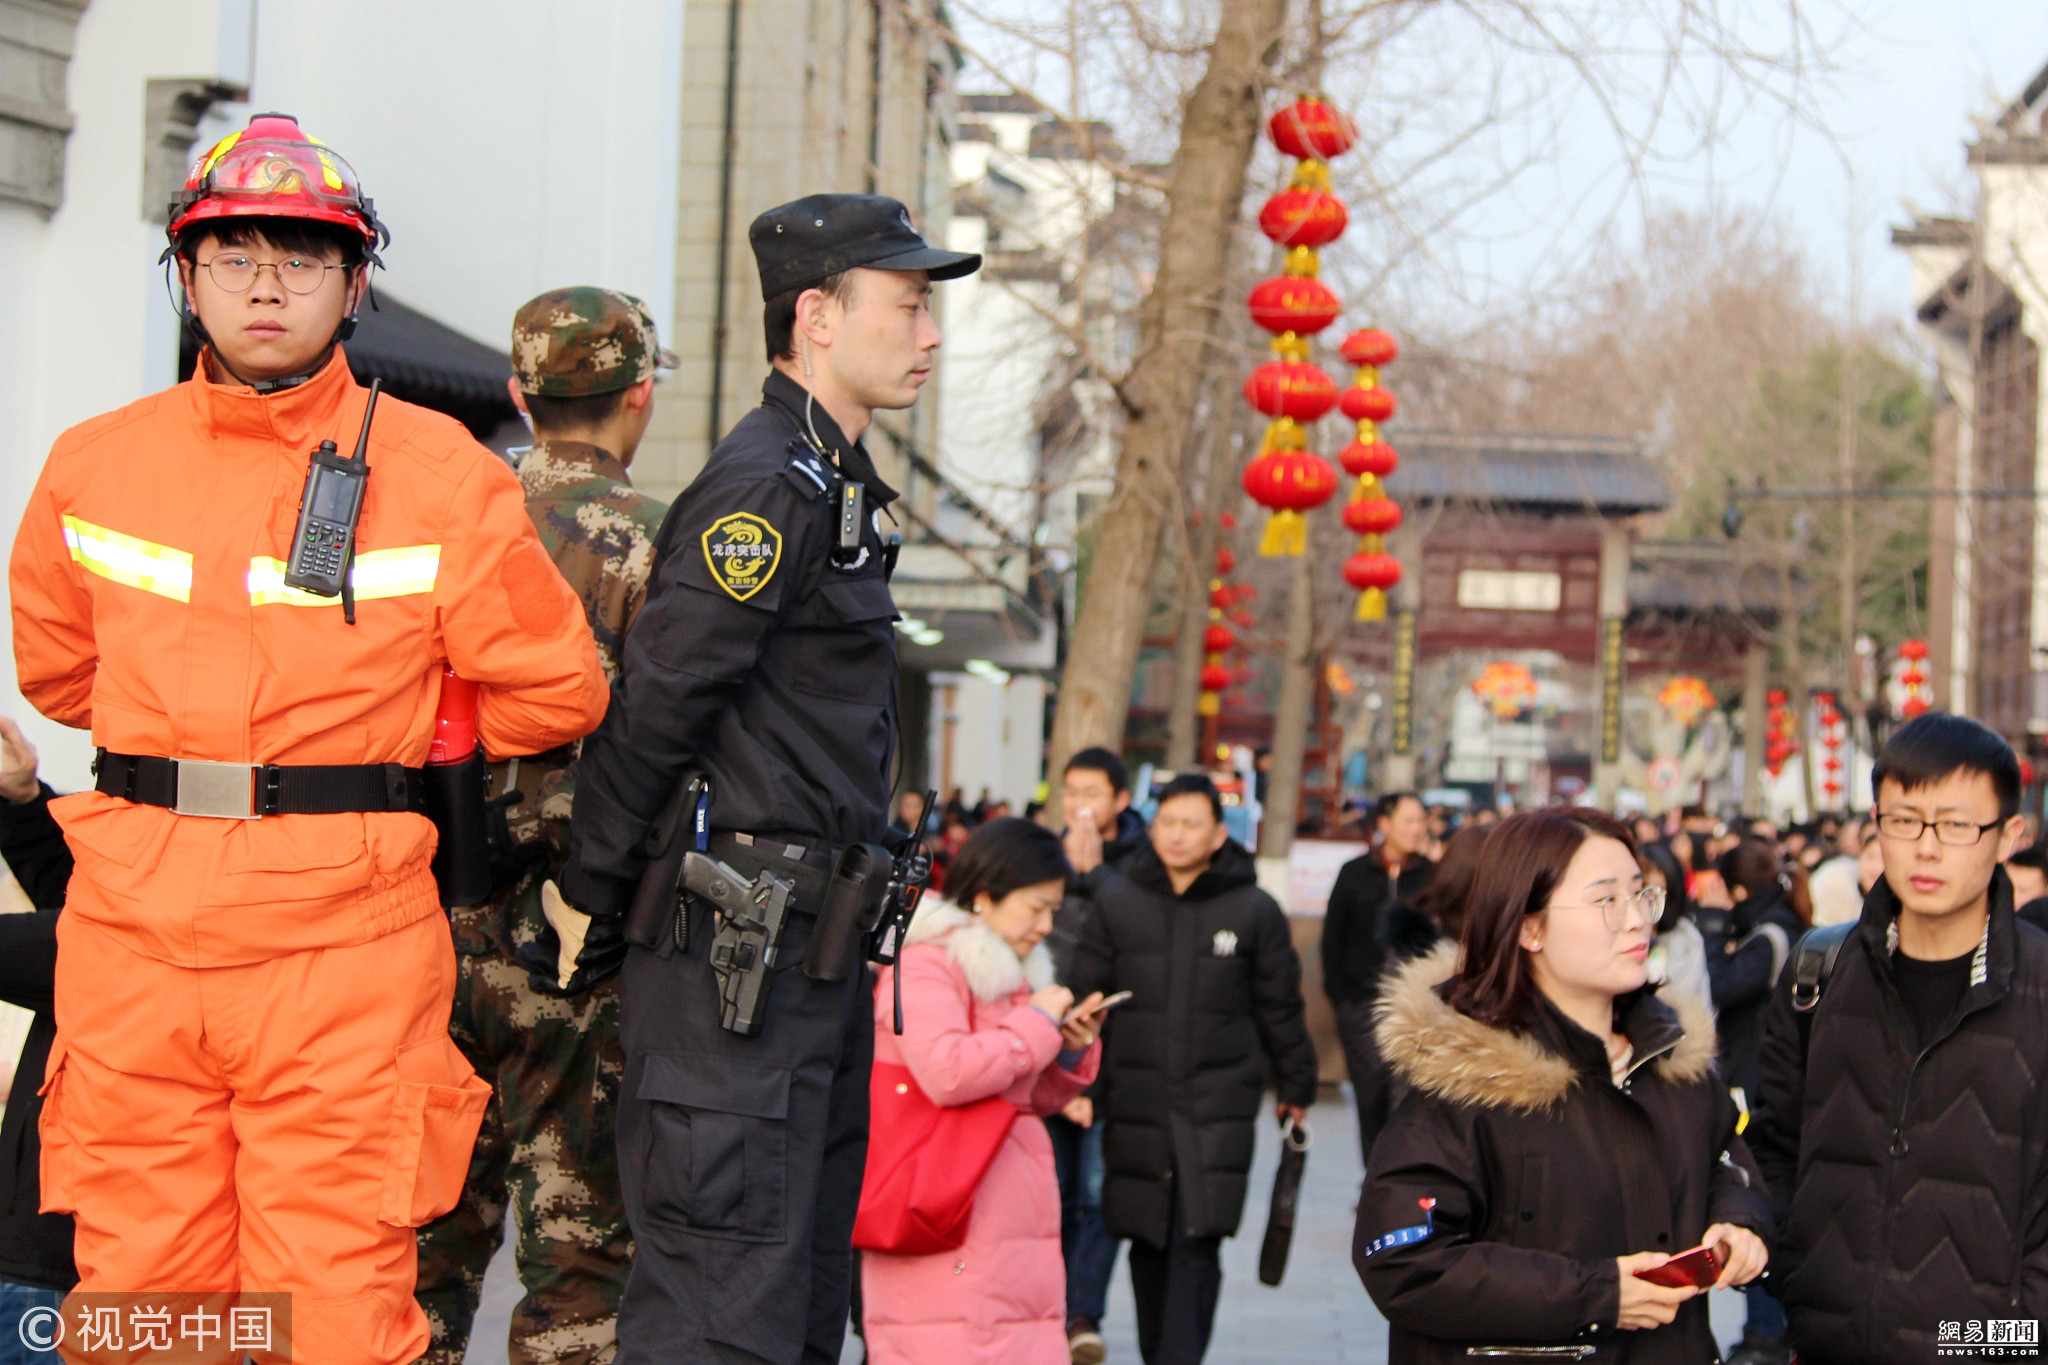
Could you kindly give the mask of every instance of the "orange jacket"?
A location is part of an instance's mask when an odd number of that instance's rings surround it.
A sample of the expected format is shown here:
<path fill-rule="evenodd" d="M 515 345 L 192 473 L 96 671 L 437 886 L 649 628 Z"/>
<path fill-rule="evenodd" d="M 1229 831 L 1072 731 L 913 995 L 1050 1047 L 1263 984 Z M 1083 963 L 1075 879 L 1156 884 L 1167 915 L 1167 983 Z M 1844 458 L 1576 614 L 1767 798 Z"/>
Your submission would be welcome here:
<path fill-rule="evenodd" d="M 311 450 L 324 438 L 352 452 L 367 399 L 338 354 L 309 382 L 271 396 L 198 378 L 71 429 L 55 445 L 27 507 L 10 566 L 19 688 L 48 717 L 91 730 L 96 744 L 116 752 L 243 763 L 340 764 L 425 761 L 444 660 L 481 685 L 479 731 L 492 754 L 533 753 L 587 734 L 602 719 L 608 694 L 581 606 L 538 543 L 516 477 L 451 419 L 387 397 L 376 410 L 355 569 L 356 625 L 344 624 L 341 602 L 288 589 L 281 581 Z M 429 820 L 411 813 L 296 814 L 241 820 L 192 817 L 87 791 L 52 803 L 77 860 L 66 911 L 118 930 L 137 952 L 184 966 L 239 965 L 298 950 L 364 942 L 440 911 L 429 864 L 436 837 Z"/>

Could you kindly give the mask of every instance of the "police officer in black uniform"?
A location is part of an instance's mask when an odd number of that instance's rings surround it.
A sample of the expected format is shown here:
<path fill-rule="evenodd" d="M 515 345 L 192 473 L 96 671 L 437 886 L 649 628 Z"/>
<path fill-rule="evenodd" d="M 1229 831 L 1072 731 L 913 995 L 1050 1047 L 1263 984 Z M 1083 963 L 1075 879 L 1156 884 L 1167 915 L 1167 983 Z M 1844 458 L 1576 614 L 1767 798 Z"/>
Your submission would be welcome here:
<path fill-rule="evenodd" d="M 864 969 L 839 982 L 813 979 L 801 964 L 841 847 L 885 843 L 898 724 L 887 505 L 894 499 L 860 441 L 875 409 L 911 406 L 941 341 L 928 307 L 931 283 L 976 271 L 981 258 L 928 247 L 899 202 L 874 195 L 818 195 L 763 213 L 749 229 L 762 280 L 770 363 L 761 405 L 738 423 L 673 507 L 658 536 L 655 583 L 628 640 L 609 713 L 577 764 L 571 854 L 559 888 L 575 926 L 560 925 L 572 987 L 623 967 L 624 1076 L 618 1130 L 623 1194 L 637 1249 L 619 1317 L 619 1363 L 838 1361 L 852 1292 L 850 1242 L 865 1158 L 872 1017 Z M 712 967 L 713 907 L 693 897 L 684 924 L 653 948 L 622 943 L 620 926 L 647 863 L 647 836 L 682 790 L 707 800 L 706 851 L 749 880 L 768 869 L 794 889 L 758 1032 L 748 1037 L 721 1024 L 721 976 Z"/>

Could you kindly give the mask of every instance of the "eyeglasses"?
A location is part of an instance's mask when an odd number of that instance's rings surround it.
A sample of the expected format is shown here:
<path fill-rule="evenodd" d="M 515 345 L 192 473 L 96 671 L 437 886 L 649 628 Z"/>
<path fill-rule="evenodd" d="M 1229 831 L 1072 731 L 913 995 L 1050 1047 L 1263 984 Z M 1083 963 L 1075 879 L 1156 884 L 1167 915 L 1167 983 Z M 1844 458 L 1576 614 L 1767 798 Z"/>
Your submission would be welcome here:
<path fill-rule="evenodd" d="M 1597 909 L 1601 914 L 1603 922 L 1610 932 L 1620 932 L 1627 923 L 1627 911 L 1632 908 L 1653 928 L 1660 919 L 1667 899 L 1666 889 L 1656 886 L 1645 886 L 1631 893 L 1604 896 L 1585 906 L 1551 905 L 1548 909 Z"/>
<path fill-rule="evenodd" d="M 250 290 L 263 269 L 271 269 L 284 289 L 295 295 L 309 295 L 321 288 L 327 271 L 350 269 L 345 265 L 331 265 L 303 257 L 291 257 L 279 262 L 258 262 L 243 254 L 222 254 L 200 264 L 208 273 L 216 287 L 226 293 L 238 294 Z"/>
<path fill-rule="evenodd" d="M 1978 844 L 1986 832 L 2001 827 L 2006 821 L 2000 820 L 1985 824 L 1955 820 L 1929 821 L 1902 813 L 1879 813 L 1876 825 L 1883 836 L 1903 842 L 1917 842 L 1929 828 L 1933 829 L 1940 844 L 1956 847 L 1968 847 Z"/>

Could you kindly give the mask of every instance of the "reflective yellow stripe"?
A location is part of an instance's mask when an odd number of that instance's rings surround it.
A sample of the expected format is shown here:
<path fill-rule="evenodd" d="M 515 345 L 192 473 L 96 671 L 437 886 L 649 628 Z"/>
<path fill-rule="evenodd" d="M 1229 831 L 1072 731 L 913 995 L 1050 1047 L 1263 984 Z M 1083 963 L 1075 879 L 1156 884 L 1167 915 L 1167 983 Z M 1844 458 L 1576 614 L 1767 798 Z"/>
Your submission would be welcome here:
<path fill-rule="evenodd" d="M 433 591 L 437 577 L 441 547 L 437 543 L 358 553 L 353 564 L 353 591 L 358 601 L 424 594 Z M 332 606 L 340 599 L 323 597 L 284 584 L 285 563 L 272 557 L 256 557 L 251 560 L 246 579 L 252 605 Z"/>
<path fill-rule="evenodd" d="M 89 571 L 115 582 L 189 604 L 193 573 L 192 554 L 104 528 L 65 513 L 62 518 L 64 538 L 73 560 Z"/>

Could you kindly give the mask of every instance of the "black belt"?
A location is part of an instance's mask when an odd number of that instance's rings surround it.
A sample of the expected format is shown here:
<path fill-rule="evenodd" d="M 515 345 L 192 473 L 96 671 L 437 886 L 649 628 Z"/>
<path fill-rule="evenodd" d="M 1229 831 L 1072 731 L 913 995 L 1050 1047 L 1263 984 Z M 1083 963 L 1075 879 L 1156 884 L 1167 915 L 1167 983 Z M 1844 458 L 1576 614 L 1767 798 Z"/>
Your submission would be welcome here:
<path fill-rule="evenodd" d="M 282 814 L 326 814 L 352 812 L 425 812 L 424 773 L 401 764 L 315 765 L 242 764 L 113 753 L 102 749 L 95 760 L 96 790 L 125 800 L 167 808 L 184 815 L 241 819 Z"/>

